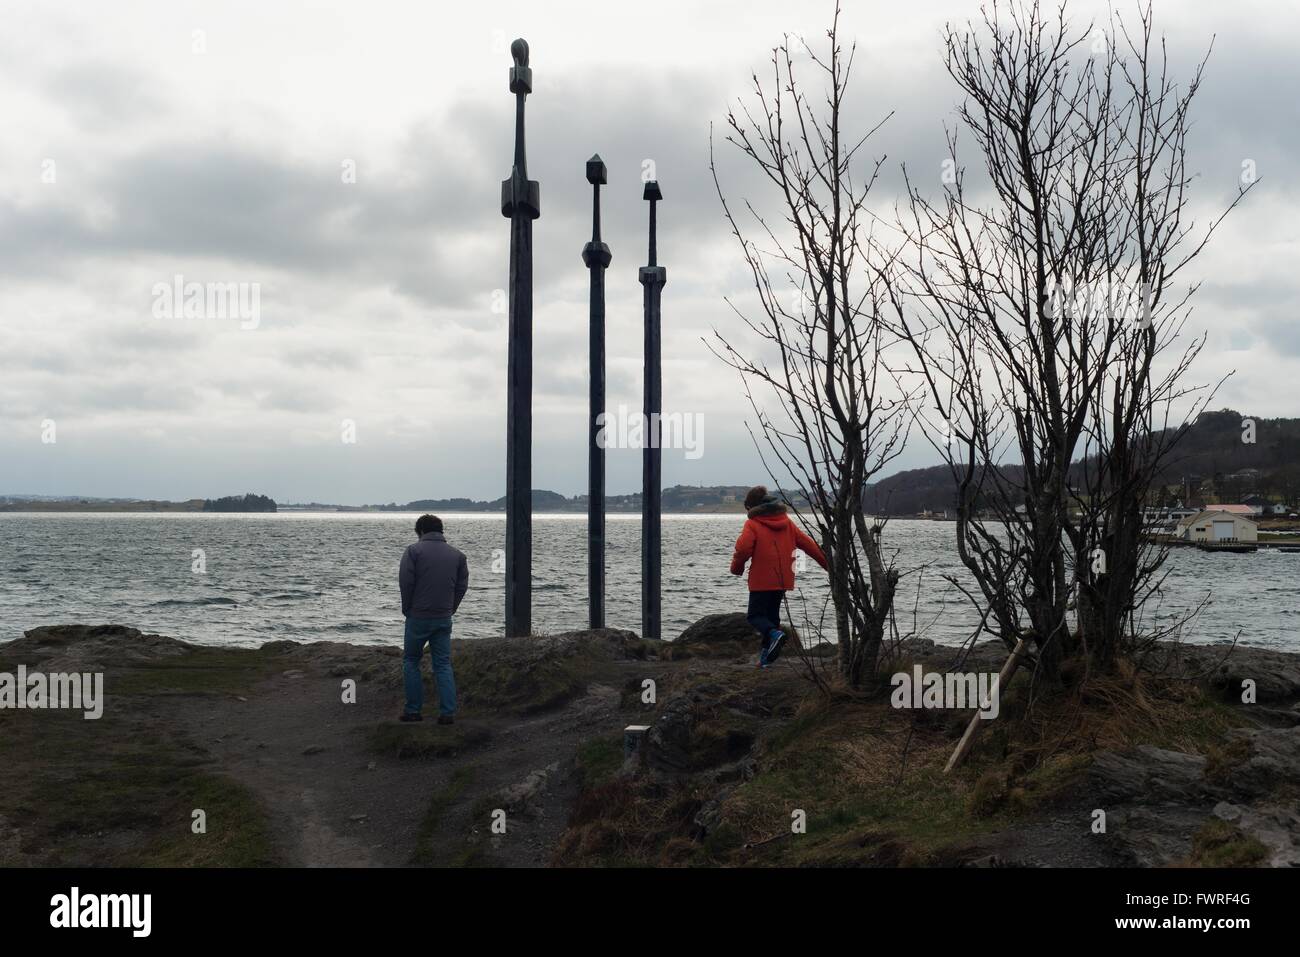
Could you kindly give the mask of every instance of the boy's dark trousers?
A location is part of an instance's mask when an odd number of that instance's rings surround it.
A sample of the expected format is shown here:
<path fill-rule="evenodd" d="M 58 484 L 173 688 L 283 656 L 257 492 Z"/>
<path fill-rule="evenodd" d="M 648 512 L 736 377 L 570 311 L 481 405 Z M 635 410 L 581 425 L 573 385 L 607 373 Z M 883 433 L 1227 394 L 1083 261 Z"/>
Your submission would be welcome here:
<path fill-rule="evenodd" d="M 779 629 L 780 608 L 784 593 L 783 589 L 769 591 L 750 591 L 746 620 L 761 634 L 765 644 L 772 629 Z"/>

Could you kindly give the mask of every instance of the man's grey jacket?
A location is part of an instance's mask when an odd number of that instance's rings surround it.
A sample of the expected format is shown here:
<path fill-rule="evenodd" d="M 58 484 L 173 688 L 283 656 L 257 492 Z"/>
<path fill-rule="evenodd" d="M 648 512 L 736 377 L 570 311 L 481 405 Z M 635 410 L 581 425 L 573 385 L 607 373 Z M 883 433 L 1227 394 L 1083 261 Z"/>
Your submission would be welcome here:
<path fill-rule="evenodd" d="M 418 618 L 449 618 L 455 613 L 468 588 L 468 567 L 465 555 L 446 542 L 444 534 L 440 532 L 428 532 L 406 549 L 400 562 L 399 582 L 403 615 Z"/>

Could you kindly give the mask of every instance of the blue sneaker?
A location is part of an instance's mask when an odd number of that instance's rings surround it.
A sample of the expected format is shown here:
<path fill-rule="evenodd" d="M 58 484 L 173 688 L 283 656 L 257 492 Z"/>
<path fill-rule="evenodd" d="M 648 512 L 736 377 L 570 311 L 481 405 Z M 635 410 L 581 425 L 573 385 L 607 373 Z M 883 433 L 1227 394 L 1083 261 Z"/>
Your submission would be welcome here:
<path fill-rule="evenodd" d="M 765 665 L 769 665 L 775 661 L 780 655 L 782 646 L 787 637 L 785 633 L 778 629 L 773 629 L 769 636 L 769 640 L 761 657 L 764 661 Z"/>

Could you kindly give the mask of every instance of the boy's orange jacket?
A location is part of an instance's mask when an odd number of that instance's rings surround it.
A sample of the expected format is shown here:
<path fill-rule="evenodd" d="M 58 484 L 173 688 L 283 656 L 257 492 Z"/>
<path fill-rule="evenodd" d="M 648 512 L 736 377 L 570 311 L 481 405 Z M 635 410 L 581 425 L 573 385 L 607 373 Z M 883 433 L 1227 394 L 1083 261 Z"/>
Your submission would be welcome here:
<path fill-rule="evenodd" d="M 746 562 L 750 561 L 748 587 L 750 591 L 792 590 L 795 586 L 794 553 L 797 548 L 807 553 L 823 567 L 827 568 L 827 561 L 821 547 L 794 524 L 784 512 L 757 515 L 748 518 L 736 543 L 730 569 L 732 574 L 742 575 Z"/>

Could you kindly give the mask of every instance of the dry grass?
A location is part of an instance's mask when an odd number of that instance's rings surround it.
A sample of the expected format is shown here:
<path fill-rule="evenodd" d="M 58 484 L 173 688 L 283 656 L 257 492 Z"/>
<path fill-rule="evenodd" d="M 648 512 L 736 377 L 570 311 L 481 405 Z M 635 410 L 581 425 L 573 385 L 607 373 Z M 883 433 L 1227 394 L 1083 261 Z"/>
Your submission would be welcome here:
<path fill-rule="evenodd" d="M 1001 720 L 981 751 L 987 761 L 990 747 L 1002 749 L 1004 757 L 1012 757 L 1014 769 L 1027 772 L 1061 758 L 1090 755 L 1101 750 L 1124 750 L 1143 744 L 1204 755 L 1232 729 L 1244 723 L 1231 710 L 1188 681 L 1137 672 L 1128 662 L 1121 662 L 1113 674 L 1093 675 L 1066 694 L 1031 700 L 1029 674 L 1019 675 L 1003 693 Z"/>
<path fill-rule="evenodd" d="M 920 865 L 945 861 L 954 849 L 1053 803 L 1077 784 L 1099 749 L 1125 750 L 1143 744 L 1212 755 L 1230 729 L 1243 723 L 1234 713 L 1189 682 L 1142 674 L 1122 664 L 1112 675 L 1091 675 L 1064 693 L 1031 699 L 1031 675 L 1022 672 L 1003 690 L 1000 716 L 985 726 L 965 766 L 949 776 L 941 773 L 971 712 L 896 710 L 884 698 L 866 699 L 833 687 L 830 694 L 817 693 L 808 682 L 783 686 L 781 702 L 770 701 L 772 719 L 762 723 L 754 751 L 759 771 L 751 780 L 733 783 L 721 799 L 721 816 L 703 839 L 694 821 L 700 809 L 722 789 L 697 776 L 671 784 L 622 779 L 585 792 L 556 859 L 562 863 L 773 865 L 821 864 Z M 727 675 L 723 701 L 757 693 L 765 684 L 746 672 Z M 793 812 L 806 815 L 807 832 L 790 841 Z"/>
<path fill-rule="evenodd" d="M 1192 852 L 1186 863 L 1190 866 L 1219 868 L 1232 867 L 1250 867 L 1258 865 L 1268 858 L 1268 849 L 1255 838 L 1247 836 L 1234 825 L 1218 819 L 1210 819 L 1196 831 L 1193 837 Z"/>

